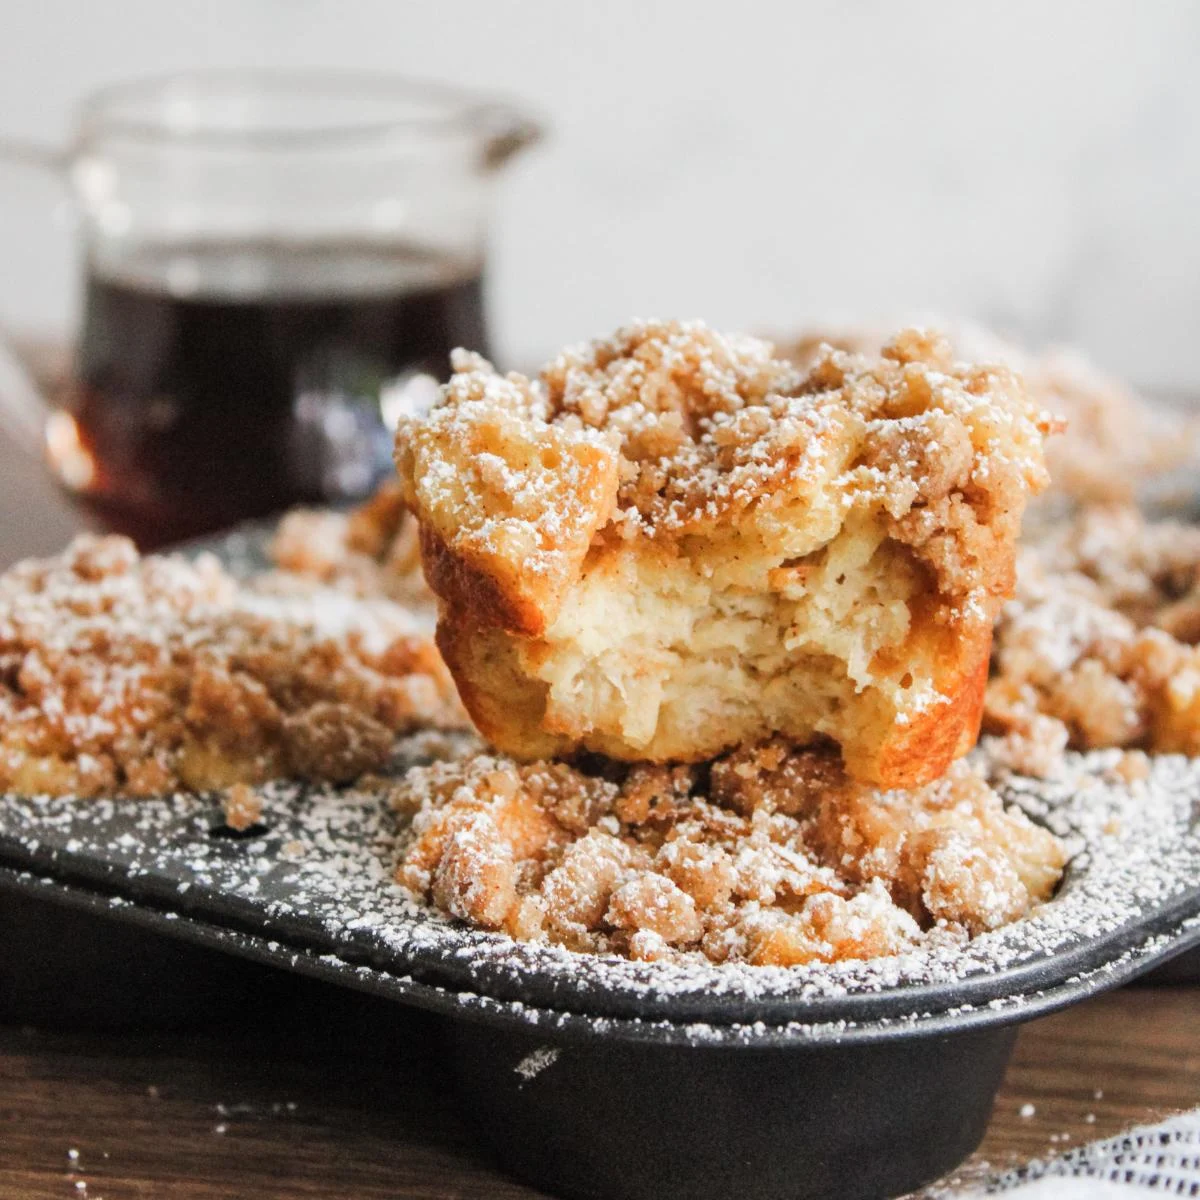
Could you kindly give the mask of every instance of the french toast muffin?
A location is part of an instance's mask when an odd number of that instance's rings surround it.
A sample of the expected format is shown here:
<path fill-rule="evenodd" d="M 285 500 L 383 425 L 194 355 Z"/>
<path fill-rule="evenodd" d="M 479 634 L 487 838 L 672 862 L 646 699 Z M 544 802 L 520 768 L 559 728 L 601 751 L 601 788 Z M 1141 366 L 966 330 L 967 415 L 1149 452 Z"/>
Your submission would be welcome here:
<path fill-rule="evenodd" d="M 497 373 L 483 358 L 460 352 L 436 407 L 397 430 L 397 464 L 405 502 L 418 519 L 425 575 L 439 598 L 438 644 L 480 732 L 501 750 L 525 761 L 591 751 L 628 762 L 698 762 L 778 734 L 798 743 L 830 738 L 853 777 L 883 787 L 915 786 L 938 778 L 977 736 L 994 618 L 1012 588 L 1015 545 L 1027 498 L 1046 484 L 1042 442 L 1053 423 L 1030 399 L 1018 375 L 1006 367 L 956 364 L 939 335 L 905 330 L 873 357 L 824 348 L 805 369 L 776 356 L 766 341 L 719 333 L 698 322 L 644 321 L 559 355 L 536 379 Z"/>
<path fill-rule="evenodd" d="M 1200 754 L 1200 526 L 1172 519 L 1152 519 L 1128 504 L 1090 506 L 1021 549 L 1017 593 L 1000 615 L 994 641 L 992 677 L 987 688 L 984 727 L 1002 738 L 1001 747 L 1011 765 L 1026 775 L 1048 776 L 1062 768 L 1062 751 L 1120 748 L 1130 751 L 1122 770 L 1146 774 L 1145 753 Z"/>
<path fill-rule="evenodd" d="M 942 328 L 958 360 L 1004 362 L 1020 373 L 1032 397 L 1066 426 L 1047 446 L 1046 461 L 1051 476 L 1048 498 L 1079 504 L 1112 504 L 1132 501 L 1138 490 L 1196 461 L 1200 442 L 1200 421 L 1183 409 L 1154 404 L 1121 379 L 1099 368 L 1085 354 L 1071 347 L 1050 347 L 1037 353 L 1007 341 L 988 330 L 968 322 L 955 321 Z M 780 354 L 803 366 L 811 362 L 825 344 L 857 353 L 877 354 L 887 340 L 887 333 L 872 326 L 818 327 L 792 334 L 778 341 Z"/>
<path fill-rule="evenodd" d="M 467 721 L 429 633 L 403 608 L 388 601 L 362 601 L 314 584 L 285 596 L 262 593 L 230 574 L 214 556 L 140 555 L 124 537 L 83 535 L 56 557 L 22 562 L 0 575 L 0 793 L 149 797 L 179 790 L 207 791 L 283 777 L 344 783 L 387 766 L 398 734 L 429 727 L 461 727 Z"/>

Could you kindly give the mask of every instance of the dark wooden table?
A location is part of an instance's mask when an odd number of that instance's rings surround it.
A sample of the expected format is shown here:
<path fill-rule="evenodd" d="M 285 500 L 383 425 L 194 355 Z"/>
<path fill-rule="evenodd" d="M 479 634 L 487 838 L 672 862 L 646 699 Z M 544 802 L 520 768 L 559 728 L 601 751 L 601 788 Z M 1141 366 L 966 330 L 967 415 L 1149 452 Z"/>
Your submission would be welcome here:
<path fill-rule="evenodd" d="M 289 1003 L 287 1014 L 199 1032 L 164 1034 L 63 1033 L 0 1027 L 0 1196 L 5 1200 L 81 1200 L 260 1200 L 511 1197 L 536 1195 L 500 1175 L 479 1141 L 456 1117 L 438 1059 L 436 1029 L 425 1018 L 326 992 L 316 998 L 297 983 L 301 1003 Z M 984 1145 L 964 1171 L 967 1176 L 1051 1154 L 1200 1103 L 1200 988 L 1140 988 L 1113 993 L 1024 1029 Z M 25 554 L 53 552 L 76 526 L 76 516 L 40 474 L 0 439 L 0 567 Z"/>

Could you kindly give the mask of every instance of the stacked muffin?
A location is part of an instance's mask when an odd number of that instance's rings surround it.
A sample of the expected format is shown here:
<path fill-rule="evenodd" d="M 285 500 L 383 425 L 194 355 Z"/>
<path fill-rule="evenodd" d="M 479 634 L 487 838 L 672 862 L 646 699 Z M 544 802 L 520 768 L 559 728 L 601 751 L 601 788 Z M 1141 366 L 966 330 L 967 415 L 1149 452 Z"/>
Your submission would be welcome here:
<path fill-rule="evenodd" d="M 978 737 L 995 616 L 1013 589 L 1016 542 L 1026 501 L 1046 484 L 1042 442 L 1053 425 L 1009 368 L 957 364 L 941 337 L 907 329 L 870 357 L 824 347 L 799 366 L 759 339 L 724 336 L 698 323 L 641 322 L 559 356 L 536 379 L 498 374 L 481 358 L 462 353 L 435 409 L 398 430 L 397 461 L 404 500 L 417 519 L 424 572 L 438 599 L 438 643 L 472 718 L 495 752 L 415 772 L 398 787 L 397 804 L 414 815 L 399 876 L 406 886 L 454 915 L 516 936 L 647 959 L 686 956 L 780 964 L 899 952 L 928 938 L 962 938 L 1017 918 L 1052 890 L 1065 859 L 1056 839 L 1004 805 L 963 757 Z"/>

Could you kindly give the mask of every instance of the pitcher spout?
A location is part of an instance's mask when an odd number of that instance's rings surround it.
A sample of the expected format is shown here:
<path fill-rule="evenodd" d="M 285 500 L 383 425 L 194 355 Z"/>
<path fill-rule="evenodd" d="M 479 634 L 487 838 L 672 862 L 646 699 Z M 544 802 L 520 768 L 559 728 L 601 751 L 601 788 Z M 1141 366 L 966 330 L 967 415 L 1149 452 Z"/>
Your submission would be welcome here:
<path fill-rule="evenodd" d="M 486 173 L 496 172 L 522 151 L 542 141 L 547 130 L 543 122 L 526 112 L 505 104 L 486 104 L 475 109 L 475 121 L 480 133 L 480 165 Z"/>

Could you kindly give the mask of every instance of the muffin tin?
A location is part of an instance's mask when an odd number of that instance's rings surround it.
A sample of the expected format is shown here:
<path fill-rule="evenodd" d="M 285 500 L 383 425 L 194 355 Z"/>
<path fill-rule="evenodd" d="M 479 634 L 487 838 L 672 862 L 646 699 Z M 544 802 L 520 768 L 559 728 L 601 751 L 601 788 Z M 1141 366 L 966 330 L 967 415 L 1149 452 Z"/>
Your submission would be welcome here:
<path fill-rule="evenodd" d="M 241 835 L 227 829 L 215 799 L 188 795 L 141 801 L 0 798 L 0 1018 L 91 1026 L 174 1026 L 269 1007 L 283 976 L 309 976 L 435 1014 L 444 1029 L 444 1055 L 463 1106 L 511 1172 L 566 1197 L 883 1197 L 911 1190 L 954 1167 L 980 1141 L 1019 1024 L 1135 978 L 1200 943 L 1200 762 L 1161 757 L 1147 780 L 1129 785 L 1117 773 L 1119 754 L 1073 756 L 1066 775 L 1050 784 L 1011 776 L 995 780 L 1006 797 L 1065 838 L 1074 857 L 1056 897 L 1027 919 L 964 944 L 946 938 L 892 959 L 790 968 L 640 963 L 521 943 L 453 922 L 411 900 L 392 882 L 398 825 L 383 793 L 277 784 L 261 789 L 263 818 Z M 398 747 L 395 771 L 470 744 L 440 735 L 416 735 Z M 236 569 L 261 565 L 261 535 L 225 539 L 221 555 Z"/>

